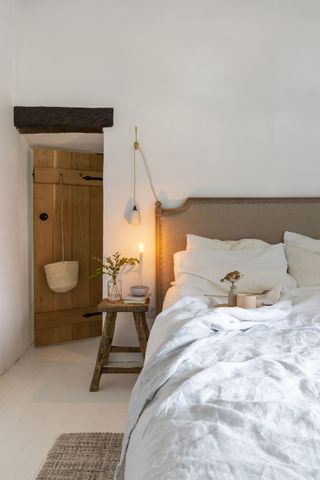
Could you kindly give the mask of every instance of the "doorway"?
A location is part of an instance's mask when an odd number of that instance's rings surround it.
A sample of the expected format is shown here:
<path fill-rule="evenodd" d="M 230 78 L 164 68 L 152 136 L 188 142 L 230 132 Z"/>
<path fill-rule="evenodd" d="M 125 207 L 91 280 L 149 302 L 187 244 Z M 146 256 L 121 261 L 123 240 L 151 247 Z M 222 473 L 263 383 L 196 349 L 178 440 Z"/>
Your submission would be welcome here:
<path fill-rule="evenodd" d="M 34 253 L 34 332 L 35 346 L 51 345 L 101 335 L 102 316 L 96 309 L 102 295 L 102 278 L 90 279 L 90 272 L 94 266 L 92 258 L 103 256 L 103 154 L 84 153 L 48 148 L 33 148 L 33 219 Z M 79 260 L 79 275 L 77 287 L 65 293 L 56 293 L 50 290 L 45 276 L 44 265 L 62 260 L 61 218 L 63 222 L 65 260 Z M 63 197 L 63 213 L 61 217 L 61 201 Z M 63 181 L 62 185 L 60 179 L 62 175 Z"/>

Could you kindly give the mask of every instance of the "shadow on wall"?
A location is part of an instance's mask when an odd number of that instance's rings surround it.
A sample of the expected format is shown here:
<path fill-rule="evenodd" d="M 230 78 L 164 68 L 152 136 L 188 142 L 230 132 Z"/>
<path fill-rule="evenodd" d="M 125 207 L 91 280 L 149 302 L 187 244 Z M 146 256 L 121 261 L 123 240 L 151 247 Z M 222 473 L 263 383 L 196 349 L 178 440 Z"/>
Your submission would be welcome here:
<path fill-rule="evenodd" d="M 173 208 L 181 206 L 184 202 L 185 202 L 186 198 L 169 199 L 166 192 L 162 191 L 158 194 L 158 198 L 163 208 Z M 132 211 L 134 204 L 134 200 L 132 196 L 127 202 L 124 209 L 124 213 L 123 215 L 127 222 L 129 223 L 131 216 Z M 135 203 L 136 205 L 138 210 L 143 213 L 143 206 L 141 210 L 141 207 L 138 201 L 136 199 Z M 196 194 L 193 196 L 197 196 Z M 152 203 L 155 204 L 155 202 Z"/>
<path fill-rule="evenodd" d="M 173 208 L 181 206 L 184 203 L 185 199 L 186 198 L 179 198 L 173 199 L 175 198 L 169 198 L 166 191 L 161 191 L 158 196 L 158 198 L 161 203 L 163 208 Z"/>
<path fill-rule="evenodd" d="M 28 290 L 29 298 L 29 333 L 30 343 L 34 343 L 34 268 L 33 235 L 33 151 L 29 146 L 27 151 L 28 159 L 27 158 L 28 165 L 28 230 L 28 240 L 29 248 L 28 246 L 29 253 L 28 258 L 29 286 Z"/>
<path fill-rule="evenodd" d="M 189 197 L 200 197 L 198 198 L 211 197 L 223 198 L 226 197 L 248 197 L 248 194 L 249 193 L 243 193 L 243 191 L 235 192 L 226 192 L 222 193 L 215 188 L 213 192 L 213 186 L 208 186 L 206 187 L 196 188 L 188 194 L 188 196 L 181 198 L 169 198 L 166 191 L 162 191 L 158 194 L 158 198 L 163 208 L 174 208 L 181 207 Z M 130 198 L 127 202 L 124 209 L 124 217 L 129 224 L 130 221 L 132 209 L 134 205 L 134 199 Z M 255 197 L 266 196 L 258 192 L 254 191 L 249 196 Z M 141 207 L 137 200 L 135 203 L 139 211 L 143 214 L 143 206 L 141 210 Z"/>

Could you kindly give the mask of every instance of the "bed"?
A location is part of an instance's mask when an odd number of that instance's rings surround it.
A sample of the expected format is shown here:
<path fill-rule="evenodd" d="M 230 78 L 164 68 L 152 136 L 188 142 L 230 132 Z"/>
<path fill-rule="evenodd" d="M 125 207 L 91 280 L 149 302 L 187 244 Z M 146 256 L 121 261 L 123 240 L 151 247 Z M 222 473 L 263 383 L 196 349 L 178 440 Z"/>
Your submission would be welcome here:
<path fill-rule="evenodd" d="M 274 244 L 282 241 L 286 230 L 320 239 L 320 198 L 189 198 L 181 208 L 166 210 L 156 205 L 157 259 L 157 306 L 159 313 L 151 333 L 145 365 L 133 390 L 121 458 L 116 474 L 116 480 L 191 480 L 195 479 L 242 480 L 320 479 L 320 288 L 295 288 L 274 305 L 254 311 L 240 309 L 212 308 L 209 298 L 178 295 L 171 283 L 174 278 L 172 257 L 175 252 L 185 249 L 185 238 L 188 233 L 224 240 L 237 240 L 241 238 L 256 238 Z M 164 299 L 166 308 L 161 312 Z"/>

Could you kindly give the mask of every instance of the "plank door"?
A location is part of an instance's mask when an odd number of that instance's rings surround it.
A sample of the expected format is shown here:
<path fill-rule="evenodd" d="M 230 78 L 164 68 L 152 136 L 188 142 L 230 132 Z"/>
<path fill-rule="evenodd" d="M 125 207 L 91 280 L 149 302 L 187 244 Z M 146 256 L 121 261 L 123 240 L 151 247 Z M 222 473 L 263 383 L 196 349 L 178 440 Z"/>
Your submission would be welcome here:
<path fill-rule="evenodd" d="M 102 279 L 89 279 L 90 272 L 93 267 L 92 256 L 102 257 L 103 221 L 103 156 L 98 154 L 90 154 L 42 148 L 34 148 L 33 214 L 34 232 L 34 274 L 35 346 L 49 345 L 101 335 L 101 314 L 96 313 L 96 308 L 102 296 Z M 48 263 L 60 261 L 62 257 L 60 213 L 61 191 L 59 184 L 59 172 L 63 172 L 65 260 L 79 260 L 79 283 L 75 289 L 66 293 L 53 293 L 48 287 L 43 266 Z"/>

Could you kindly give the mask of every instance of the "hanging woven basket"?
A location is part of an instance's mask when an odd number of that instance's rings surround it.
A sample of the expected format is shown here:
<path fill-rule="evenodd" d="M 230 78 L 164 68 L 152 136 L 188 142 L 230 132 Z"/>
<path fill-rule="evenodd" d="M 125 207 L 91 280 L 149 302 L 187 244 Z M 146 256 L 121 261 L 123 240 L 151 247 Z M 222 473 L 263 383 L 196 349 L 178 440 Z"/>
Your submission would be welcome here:
<path fill-rule="evenodd" d="M 45 265 L 44 268 L 48 285 L 50 289 L 56 293 L 64 293 L 69 291 L 75 288 L 78 284 L 79 262 L 77 261 L 64 261 L 58 262 Z"/>
<path fill-rule="evenodd" d="M 64 210 L 62 173 L 60 171 L 60 184 L 61 200 L 60 205 L 61 209 L 60 213 L 61 229 L 62 260 L 63 261 L 48 264 L 44 266 L 45 273 L 48 285 L 51 290 L 56 293 L 65 293 L 74 289 L 78 285 L 79 267 L 79 261 L 65 261 L 64 246 L 64 229 L 63 214 Z"/>

